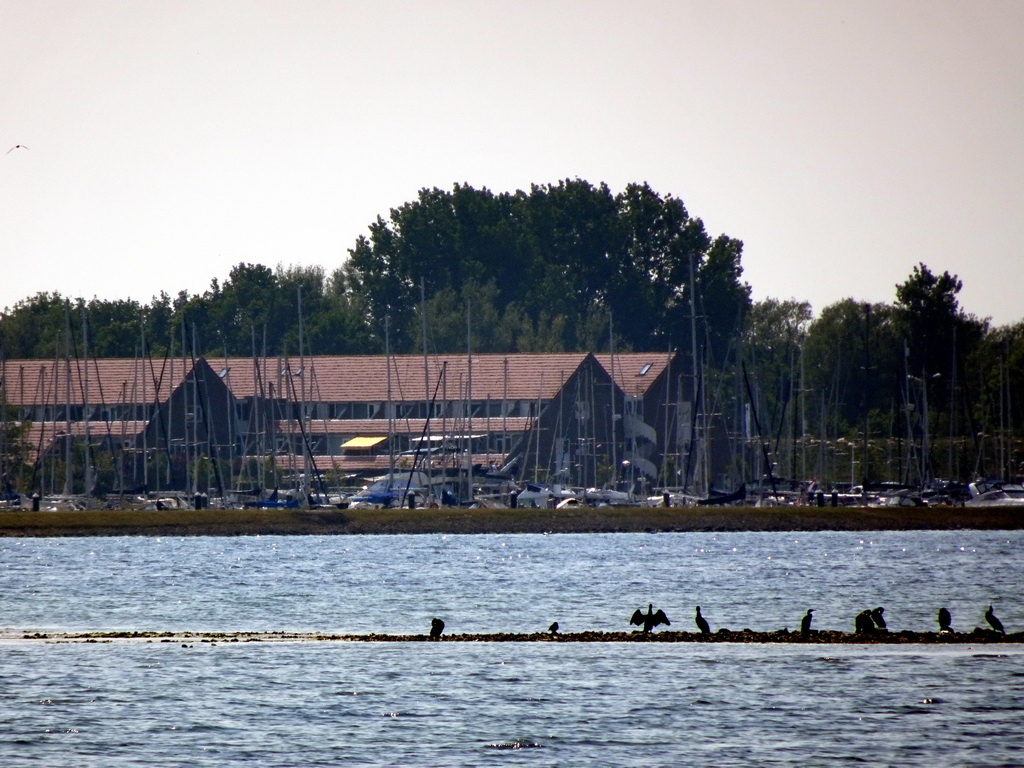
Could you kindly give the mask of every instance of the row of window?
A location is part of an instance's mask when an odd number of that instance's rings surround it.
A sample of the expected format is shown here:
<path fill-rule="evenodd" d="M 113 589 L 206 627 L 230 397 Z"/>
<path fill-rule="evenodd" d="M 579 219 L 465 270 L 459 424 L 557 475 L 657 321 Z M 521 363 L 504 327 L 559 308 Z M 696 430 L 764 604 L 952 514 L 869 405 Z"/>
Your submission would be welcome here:
<path fill-rule="evenodd" d="M 16 420 L 38 422 L 87 421 L 108 422 L 123 421 L 148 421 L 155 416 L 155 406 L 138 404 L 108 406 L 90 405 L 88 413 L 83 405 L 73 405 L 67 408 L 63 405 L 30 406 L 19 408 Z M 305 418 L 329 420 L 364 420 L 389 418 L 389 404 L 381 402 L 345 402 L 341 403 L 305 403 Z M 391 418 L 402 419 L 423 419 L 430 413 L 430 418 L 467 419 L 465 401 L 450 401 L 427 404 L 420 402 L 390 404 Z M 470 414 L 471 418 L 533 417 L 537 415 L 537 401 L 522 401 L 482 400 L 473 402 Z M 274 419 L 298 418 L 303 409 L 299 404 L 279 402 L 273 406 Z M 235 420 L 248 420 L 254 411 L 252 401 L 235 401 Z M 223 407 L 214 402 L 210 408 L 223 411 Z"/>

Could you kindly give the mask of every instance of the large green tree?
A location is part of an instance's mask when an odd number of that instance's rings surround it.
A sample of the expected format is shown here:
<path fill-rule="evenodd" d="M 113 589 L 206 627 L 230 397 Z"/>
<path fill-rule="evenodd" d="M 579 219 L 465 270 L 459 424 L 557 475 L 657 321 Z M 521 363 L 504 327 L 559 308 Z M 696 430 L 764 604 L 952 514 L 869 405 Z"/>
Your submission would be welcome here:
<path fill-rule="evenodd" d="M 907 366 L 912 375 L 951 375 L 955 357 L 969 355 L 984 333 L 984 324 L 965 314 L 960 308 L 957 296 L 962 287 L 962 280 L 946 271 L 939 275 L 932 272 L 924 263 L 914 267 L 911 275 L 903 283 L 896 285 L 896 304 L 900 326 L 907 345 Z"/>
<path fill-rule="evenodd" d="M 66 301 L 60 294 L 56 293 L 41 293 L 18 302 L 3 314 L 0 324 L 0 345 L 6 358 L 51 358 L 59 354 L 63 354 L 66 322 Z"/>
<path fill-rule="evenodd" d="M 867 304 L 848 298 L 825 307 L 808 327 L 804 350 L 804 364 L 809 401 L 820 429 L 820 418 L 828 418 L 828 433 L 841 435 L 863 428 L 865 417 L 875 412 L 875 423 L 900 405 L 903 376 L 903 348 L 895 309 L 889 304 Z M 823 402 L 825 411 L 820 413 Z"/>
<path fill-rule="evenodd" d="M 616 196 L 604 184 L 596 186 L 578 179 L 501 195 L 459 184 L 450 192 L 437 189 L 422 190 L 416 201 L 392 210 L 388 220 L 379 217 L 351 251 L 344 275 L 350 290 L 360 296 L 370 322 L 379 327 L 388 317 L 396 349 L 411 350 L 418 346 L 421 293 L 428 299 L 428 324 L 438 326 L 437 342 L 449 349 L 461 349 L 465 343 L 454 344 L 453 321 L 443 318 L 450 308 L 463 310 L 472 293 L 477 295 L 473 317 L 503 331 L 479 333 L 481 348 L 494 351 L 543 348 L 592 350 L 606 338 L 609 321 L 622 348 L 657 349 L 688 346 L 691 313 L 700 313 L 701 327 L 712 323 L 720 340 L 734 333 L 749 303 L 749 287 L 740 282 L 741 243 L 724 237 L 712 243 L 699 219 L 692 219 L 679 199 L 657 195 L 648 185 L 631 185 Z"/>
<path fill-rule="evenodd" d="M 799 388 L 800 354 L 806 329 L 812 315 L 809 303 L 794 300 L 780 301 L 772 298 L 754 303 L 747 317 L 743 354 L 750 390 L 747 394 L 757 412 L 764 439 L 771 439 L 773 445 L 778 444 L 787 425 L 792 424 L 793 410 L 792 402 Z"/>

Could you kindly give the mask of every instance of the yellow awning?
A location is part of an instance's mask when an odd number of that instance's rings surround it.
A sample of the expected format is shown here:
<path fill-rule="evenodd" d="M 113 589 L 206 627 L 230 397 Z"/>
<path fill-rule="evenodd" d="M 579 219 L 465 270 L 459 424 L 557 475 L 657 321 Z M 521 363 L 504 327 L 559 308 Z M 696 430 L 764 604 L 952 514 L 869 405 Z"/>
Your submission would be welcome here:
<path fill-rule="evenodd" d="M 369 448 L 374 446 L 387 439 L 385 436 L 375 436 L 373 437 L 354 437 L 341 445 L 341 449 L 354 448 Z"/>

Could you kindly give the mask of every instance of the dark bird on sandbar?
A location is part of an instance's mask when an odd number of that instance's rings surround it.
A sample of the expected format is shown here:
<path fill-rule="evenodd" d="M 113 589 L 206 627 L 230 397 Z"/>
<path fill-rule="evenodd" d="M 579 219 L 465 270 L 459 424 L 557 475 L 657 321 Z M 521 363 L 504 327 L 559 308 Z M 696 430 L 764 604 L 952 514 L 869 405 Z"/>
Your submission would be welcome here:
<path fill-rule="evenodd" d="M 993 611 L 993 606 L 990 605 L 985 614 L 985 618 L 989 625 L 997 632 L 1005 634 L 1005 630 L 1000 620 L 995 615 Z"/>
<path fill-rule="evenodd" d="M 951 621 L 951 614 L 944 606 L 938 610 L 938 620 L 940 632 L 946 631 L 948 632 L 952 632 Z"/>
<path fill-rule="evenodd" d="M 18 144 L 10 148 L 4 155 L 9 154 L 15 150 L 16 149 L 23 149 L 28 150 L 29 148 L 27 146 Z"/>
<path fill-rule="evenodd" d="M 559 629 L 559 625 L 557 621 L 551 624 L 548 629 L 549 633 L 553 635 L 557 633 Z"/>
<path fill-rule="evenodd" d="M 871 610 L 865 610 L 856 615 L 855 620 L 855 633 L 859 634 L 866 633 L 870 633 L 875 631 L 875 627 Z"/>
<path fill-rule="evenodd" d="M 883 617 L 884 609 L 883 607 L 877 607 L 870 612 L 871 618 L 877 629 L 886 630 L 887 626 Z"/>
<path fill-rule="evenodd" d="M 702 634 L 706 634 L 710 633 L 710 628 L 708 622 L 702 615 L 700 606 L 696 606 L 695 621 L 696 624 Z"/>
<path fill-rule="evenodd" d="M 444 629 L 445 625 L 444 621 L 438 618 L 433 618 L 431 622 L 430 637 L 433 639 L 438 639 L 441 635 Z"/>
<path fill-rule="evenodd" d="M 650 633 L 654 627 L 662 624 L 669 625 L 671 622 L 661 608 L 657 612 L 653 611 L 653 605 L 649 604 L 648 610 L 645 615 L 640 609 L 636 609 L 630 620 L 630 624 L 641 626 L 644 633 Z"/>
<path fill-rule="evenodd" d="M 809 635 L 811 626 L 813 609 L 808 609 L 807 612 L 801 621 L 801 633 L 804 637 Z"/>

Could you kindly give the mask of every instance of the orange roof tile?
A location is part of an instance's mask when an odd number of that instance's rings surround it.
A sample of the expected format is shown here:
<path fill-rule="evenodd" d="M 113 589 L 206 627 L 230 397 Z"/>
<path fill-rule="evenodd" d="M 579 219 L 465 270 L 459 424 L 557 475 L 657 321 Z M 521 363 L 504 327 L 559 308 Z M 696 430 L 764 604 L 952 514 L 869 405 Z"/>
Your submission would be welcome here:
<path fill-rule="evenodd" d="M 177 358 L 165 360 L 110 359 L 88 360 L 88 375 L 85 362 L 71 361 L 69 393 L 66 363 L 62 360 L 6 360 L 0 369 L 6 400 L 13 405 L 61 405 L 69 398 L 73 405 L 84 404 L 88 382 L 88 399 L 91 404 L 148 403 L 165 401 L 191 370 L 191 362 Z M 237 398 L 268 397 L 315 402 L 385 402 L 388 398 L 388 358 L 384 356 L 318 356 L 304 358 L 208 358 L 207 363 L 224 381 Z M 551 400 L 587 357 L 585 353 L 530 354 L 481 354 L 472 356 L 472 400 Z M 389 375 L 392 402 L 421 402 L 434 397 L 445 402 L 467 398 L 471 368 L 466 355 L 434 355 L 426 359 L 427 377 L 424 381 L 424 358 L 419 355 L 392 356 Z M 615 381 L 628 394 L 643 395 L 664 370 L 671 356 L 667 353 L 624 353 L 614 355 Z M 612 371 L 612 355 L 605 353 L 594 356 L 605 371 Z"/>
<path fill-rule="evenodd" d="M 643 396 L 668 366 L 671 360 L 674 366 L 679 364 L 675 353 L 615 353 L 614 358 L 614 379 L 619 388 L 628 395 Z M 611 375 L 613 364 L 613 355 L 605 353 L 594 355 L 604 369 Z"/>
<path fill-rule="evenodd" d="M 320 402 L 382 402 L 388 399 L 388 358 L 384 356 L 319 356 L 305 358 L 244 358 L 210 359 L 209 364 L 217 373 L 227 367 L 225 381 L 237 397 L 268 396 Z M 565 354 L 472 355 L 472 397 L 476 400 L 490 399 L 531 400 L 552 398 L 561 386 L 579 367 L 587 355 L 580 353 Z M 466 355 L 440 355 L 427 358 L 427 381 L 424 380 L 424 357 L 417 355 L 401 355 L 391 357 L 391 400 L 395 402 L 422 402 L 435 396 L 440 400 L 466 399 L 470 374 Z"/>
<path fill-rule="evenodd" d="M 8 404 L 27 406 L 62 405 L 69 400 L 72 405 L 81 405 L 86 402 L 86 387 L 90 404 L 150 403 L 166 401 L 172 390 L 180 384 L 191 369 L 190 360 L 187 369 L 181 359 L 147 361 L 117 358 L 70 362 L 70 380 L 68 375 L 69 365 L 63 360 L 6 360 L 0 367 L 0 377 Z"/>

